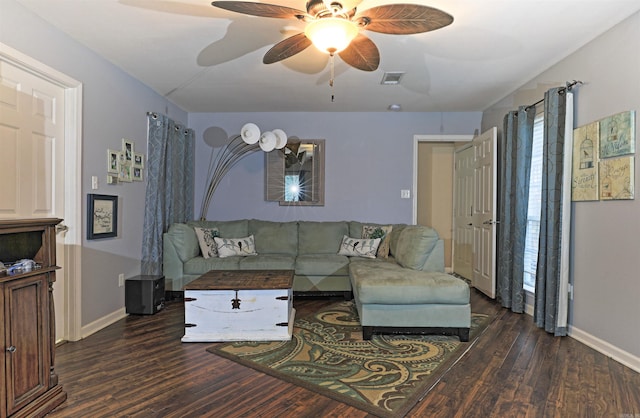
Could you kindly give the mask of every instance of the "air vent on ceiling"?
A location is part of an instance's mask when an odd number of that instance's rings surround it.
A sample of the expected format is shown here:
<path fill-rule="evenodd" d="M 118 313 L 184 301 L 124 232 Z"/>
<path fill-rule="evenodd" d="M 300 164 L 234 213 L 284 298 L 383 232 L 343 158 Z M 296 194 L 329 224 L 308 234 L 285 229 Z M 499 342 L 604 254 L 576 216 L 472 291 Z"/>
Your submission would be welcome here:
<path fill-rule="evenodd" d="M 382 86 L 383 85 L 395 85 L 399 84 L 405 72 L 385 72 L 381 81 Z"/>

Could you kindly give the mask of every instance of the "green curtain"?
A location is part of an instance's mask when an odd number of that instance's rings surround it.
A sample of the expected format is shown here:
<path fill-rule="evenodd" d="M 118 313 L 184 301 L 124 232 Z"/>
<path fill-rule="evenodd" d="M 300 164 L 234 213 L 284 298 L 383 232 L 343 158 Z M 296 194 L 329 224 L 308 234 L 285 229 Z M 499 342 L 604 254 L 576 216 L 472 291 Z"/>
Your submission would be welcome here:
<path fill-rule="evenodd" d="M 544 134 L 541 213 L 539 250 L 536 274 L 536 288 L 534 312 L 534 320 L 536 325 L 557 336 L 567 335 L 570 224 L 572 144 L 573 132 L 573 94 L 564 87 L 550 89 L 545 93 L 544 104 Z"/>
<path fill-rule="evenodd" d="M 498 240 L 497 269 L 497 297 L 502 306 L 509 308 L 514 312 L 523 313 L 525 303 L 523 286 L 525 241 L 526 233 L 533 131 L 535 112 L 535 107 L 529 106 L 521 106 L 517 111 L 513 111 L 505 115 L 503 133 L 500 144 L 500 182 Z"/>
<path fill-rule="evenodd" d="M 143 274 L 162 274 L 162 268 L 163 234 L 171 224 L 178 222 L 185 222 L 194 218 L 194 132 L 178 124 L 166 116 L 155 114 L 148 114 L 148 133 L 147 180 L 145 203 L 145 212 L 143 234 L 141 270 Z"/>

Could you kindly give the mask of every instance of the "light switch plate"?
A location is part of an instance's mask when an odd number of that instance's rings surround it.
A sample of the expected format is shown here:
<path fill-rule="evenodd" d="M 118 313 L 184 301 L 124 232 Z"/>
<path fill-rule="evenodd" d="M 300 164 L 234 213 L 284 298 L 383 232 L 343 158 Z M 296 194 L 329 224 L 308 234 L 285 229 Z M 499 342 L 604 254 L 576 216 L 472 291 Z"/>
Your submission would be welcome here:
<path fill-rule="evenodd" d="M 91 177 L 92 185 L 92 190 L 97 190 L 98 188 L 98 178 L 97 176 L 93 176 Z"/>
<path fill-rule="evenodd" d="M 409 199 L 411 195 L 410 192 L 410 190 L 404 189 L 402 189 L 401 192 L 401 198 L 405 199 Z"/>

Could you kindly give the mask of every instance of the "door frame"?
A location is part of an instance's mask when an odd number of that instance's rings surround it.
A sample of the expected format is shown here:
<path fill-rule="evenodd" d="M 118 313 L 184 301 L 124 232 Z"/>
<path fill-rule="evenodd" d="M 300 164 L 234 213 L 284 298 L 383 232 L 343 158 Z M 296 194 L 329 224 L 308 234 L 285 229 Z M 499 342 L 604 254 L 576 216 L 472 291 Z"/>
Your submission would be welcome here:
<path fill-rule="evenodd" d="M 67 300 L 65 308 L 66 328 L 66 339 L 73 341 L 81 340 L 81 260 L 82 238 L 82 167 L 81 163 L 82 141 L 82 103 L 83 87 L 82 83 L 68 76 L 5 44 L 0 42 L 0 59 L 9 63 L 37 77 L 59 86 L 65 90 L 65 105 L 64 109 L 65 131 L 65 162 L 64 181 L 65 185 L 64 214 L 64 221 L 69 227 L 63 239 L 66 251 L 64 277 Z"/>
<path fill-rule="evenodd" d="M 430 142 L 434 143 L 443 142 L 469 142 L 473 140 L 474 135 L 447 135 L 443 134 L 433 135 L 426 135 L 416 134 L 413 138 L 413 165 L 412 188 L 412 224 L 417 224 L 417 198 L 418 176 L 418 146 L 419 142 Z"/>

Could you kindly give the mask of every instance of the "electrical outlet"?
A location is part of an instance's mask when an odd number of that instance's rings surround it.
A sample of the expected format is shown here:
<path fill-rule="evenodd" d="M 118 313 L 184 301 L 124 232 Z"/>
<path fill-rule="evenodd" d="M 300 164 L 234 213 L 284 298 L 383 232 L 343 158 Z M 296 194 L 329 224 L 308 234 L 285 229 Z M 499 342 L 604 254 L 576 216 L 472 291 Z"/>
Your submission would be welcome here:
<path fill-rule="evenodd" d="M 123 287 L 124 286 L 125 278 L 123 273 L 120 273 L 118 276 L 118 285 L 119 287 Z"/>
<path fill-rule="evenodd" d="M 410 190 L 406 189 L 402 189 L 401 192 L 401 198 L 405 199 L 409 199 L 411 195 L 410 192 Z"/>

